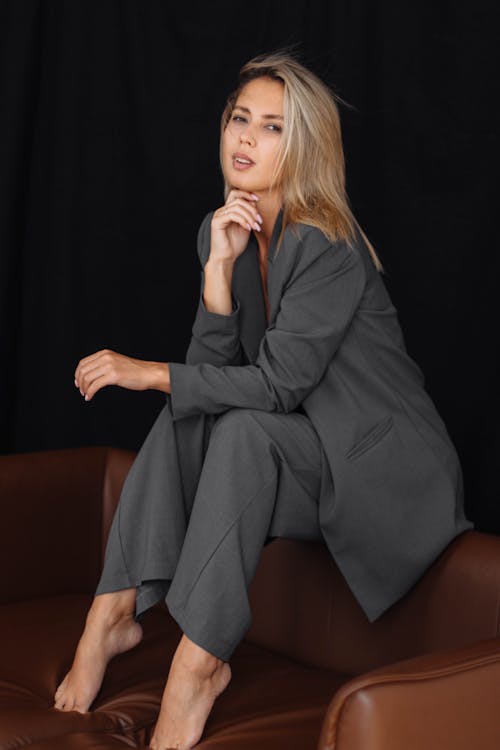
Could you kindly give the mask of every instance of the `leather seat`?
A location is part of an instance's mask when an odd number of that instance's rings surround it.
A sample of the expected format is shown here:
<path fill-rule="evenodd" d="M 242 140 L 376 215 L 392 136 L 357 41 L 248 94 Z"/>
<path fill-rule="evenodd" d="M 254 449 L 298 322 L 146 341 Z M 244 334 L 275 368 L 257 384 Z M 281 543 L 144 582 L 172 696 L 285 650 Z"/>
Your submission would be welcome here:
<path fill-rule="evenodd" d="M 250 589 L 253 623 L 231 659 L 232 679 L 227 689 L 217 698 L 198 747 L 213 750 L 399 750 L 496 749 L 500 746 L 500 537 L 471 530 L 454 539 L 410 592 L 373 623 L 367 621 L 323 543 L 278 538 L 266 546 Z M 0 750 L 29 746 L 31 750 L 110 750 L 121 747 L 146 748 L 155 724 L 170 662 L 182 632 L 162 601 L 149 610 L 143 619 L 144 639 L 136 648 L 111 660 L 101 688 L 88 714 L 54 710 L 54 692 L 70 666 L 100 574 L 107 536 L 123 482 L 136 453 L 100 446 L 0 456 L 0 485 L 3 531 L 0 555 L 4 572 L 0 584 Z"/>

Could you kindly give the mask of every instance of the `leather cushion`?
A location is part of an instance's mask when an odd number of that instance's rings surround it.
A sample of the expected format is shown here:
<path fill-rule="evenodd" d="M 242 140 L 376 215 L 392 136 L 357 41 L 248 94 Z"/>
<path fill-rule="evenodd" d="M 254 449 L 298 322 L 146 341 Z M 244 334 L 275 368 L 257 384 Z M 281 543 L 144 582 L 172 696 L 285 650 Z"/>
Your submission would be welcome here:
<path fill-rule="evenodd" d="M 53 708 L 55 690 L 70 667 L 91 601 L 89 595 L 61 595 L 0 606 L 0 749 L 17 746 L 20 738 L 33 750 L 87 748 L 146 747 L 157 719 L 162 695 L 172 657 L 182 633 L 166 608 L 154 607 L 143 618 L 144 639 L 135 649 L 115 657 L 109 664 L 100 690 L 88 713 L 66 712 Z M 317 744 L 324 713 L 333 695 L 347 677 L 328 670 L 308 667 L 279 654 L 243 640 L 231 658 L 232 679 L 227 689 L 217 699 L 206 725 L 200 747 L 274 748 L 297 749 Z"/>

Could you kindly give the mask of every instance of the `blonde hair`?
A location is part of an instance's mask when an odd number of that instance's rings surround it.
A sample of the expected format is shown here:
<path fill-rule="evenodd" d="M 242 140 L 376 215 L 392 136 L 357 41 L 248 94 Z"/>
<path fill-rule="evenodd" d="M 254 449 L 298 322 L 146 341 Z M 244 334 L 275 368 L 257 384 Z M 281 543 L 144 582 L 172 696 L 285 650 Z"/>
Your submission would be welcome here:
<path fill-rule="evenodd" d="M 378 271 L 385 272 L 379 257 L 352 213 L 345 187 L 345 163 L 341 133 L 340 117 L 336 101 L 343 101 L 328 86 L 287 52 L 278 51 L 273 53 L 259 55 L 250 60 L 240 69 L 238 86 L 228 97 L 221 117 L 220 162 L 222 168 L 222 136 L 229 122 L 239 94 L 247 83 L 255 78 L 266 77 L 282 82 L 284 86 L 284 128 L 278 159 L 269 190 L 280 183 L 283 191 L 283 221 L 277 249 L 278 251 L 287 224 L 303 223 L 318 227 L 333 242 L 344 239 L 350 247 L 356 239 L 355 225 L 362 235 Z M 226 200 L 231 186 L 224 180 L 224 196 Z"/>

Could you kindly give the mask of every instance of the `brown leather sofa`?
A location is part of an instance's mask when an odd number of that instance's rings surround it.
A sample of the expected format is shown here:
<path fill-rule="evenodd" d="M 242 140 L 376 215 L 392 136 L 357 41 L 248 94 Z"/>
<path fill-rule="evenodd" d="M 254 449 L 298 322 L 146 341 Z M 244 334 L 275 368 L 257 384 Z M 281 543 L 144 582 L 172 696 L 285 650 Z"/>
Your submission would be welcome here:
<path fill-rule="evenodd" d="M 198 747 L 207 750 L 496 750 L 500 744 L 500 537 L 470 530 L 454 540 L 411 591 L 374 623 L 369 624 L 322 543 L 278 539 L 265 547 L 250 593 L 254 622 L 231 659 L 232 680 L 225 692 L 217 699 Z M 100 691 L 89 713 L 63 712 L 53 708 L 53 694 L 71 662 L 100 573 L 107 536 L 122 484 L 135 453 L 102 446 L 0 456 L 0 490 L 2 518 L 0 613 L 0 750 L 28 747 L 32 750 L 105 750 L 147 747 L 156 720 L 170 661 L 182 632 L 162 601 L 147 612 L 143 622 L 145 637 L 138 647 L 111 660 Z"/>

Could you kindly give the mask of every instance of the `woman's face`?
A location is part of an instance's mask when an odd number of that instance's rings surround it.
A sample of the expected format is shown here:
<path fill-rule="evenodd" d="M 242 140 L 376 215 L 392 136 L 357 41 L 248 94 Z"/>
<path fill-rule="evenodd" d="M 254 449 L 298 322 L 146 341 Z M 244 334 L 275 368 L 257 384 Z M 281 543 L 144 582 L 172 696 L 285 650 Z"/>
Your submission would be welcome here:
<path fill-rule="evenodd" d="M 233 188 L 252 192 L 267 191 L 277 158 L 282 136 L 283 122 L 283 83 L 266 77 L 261 77 L 251 81 L 245 85 L 238 96 L 228 124 L 223 134 L 222 149 L 223 172 L 227 183 Z"/>

